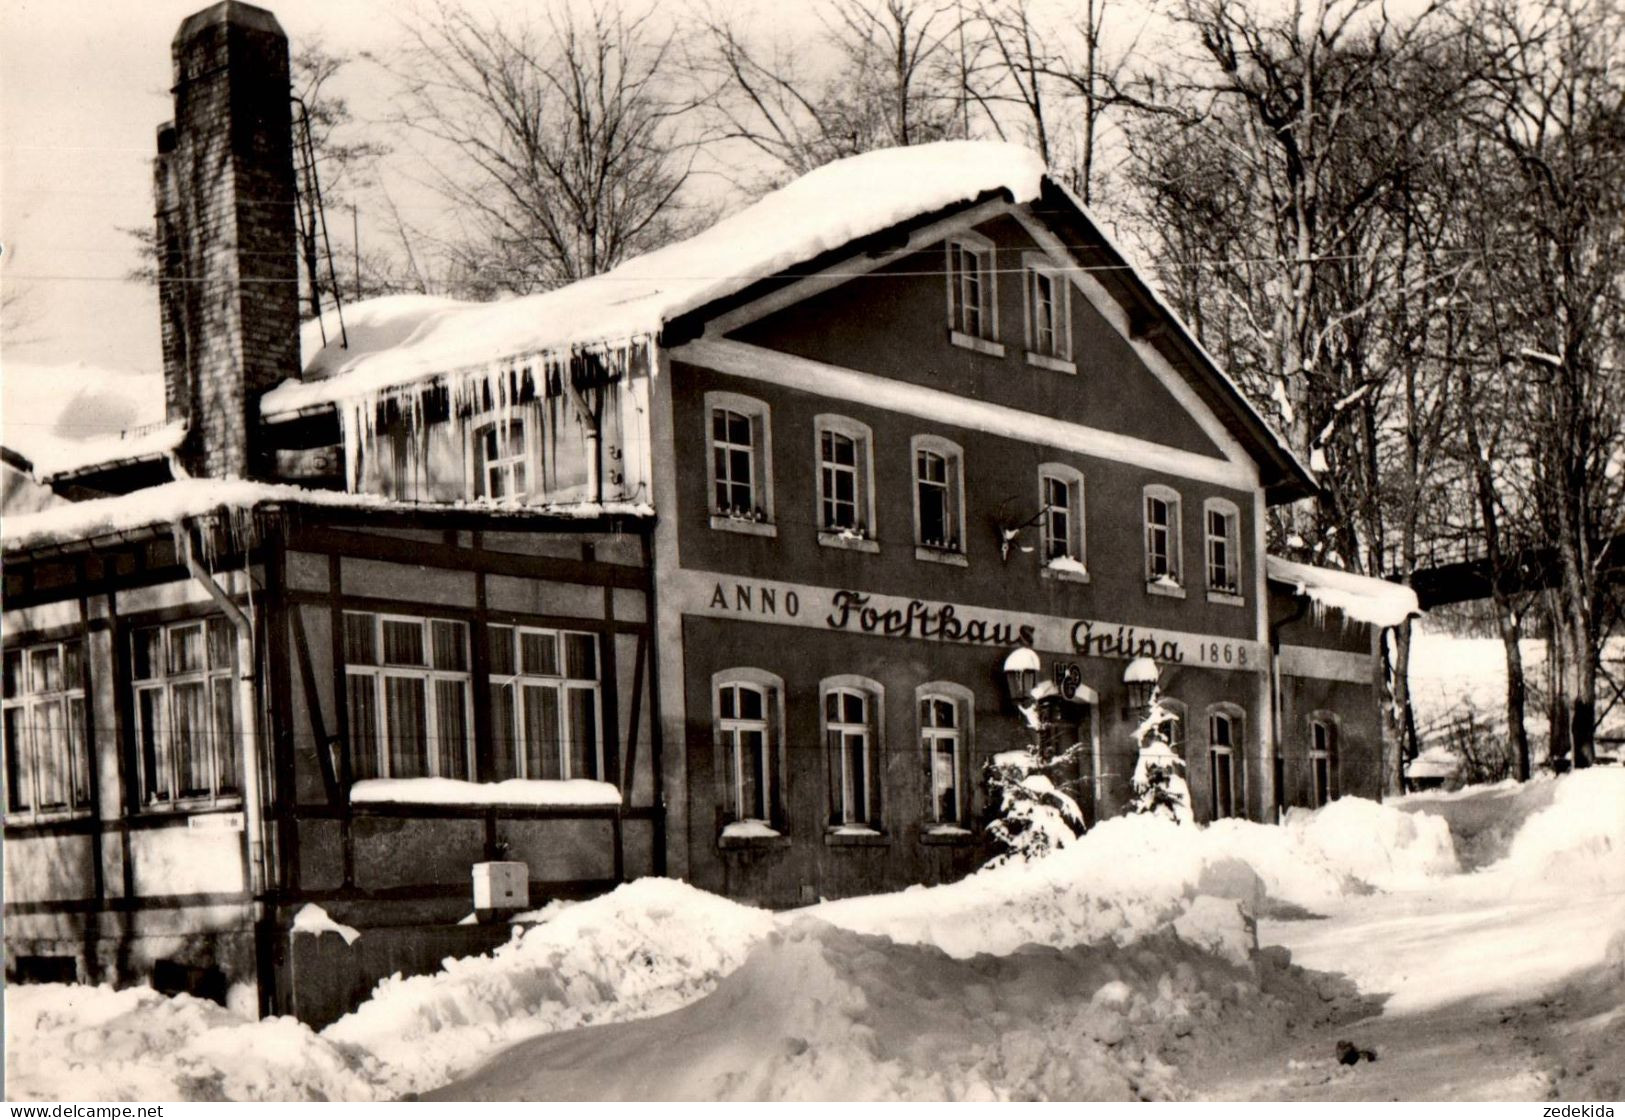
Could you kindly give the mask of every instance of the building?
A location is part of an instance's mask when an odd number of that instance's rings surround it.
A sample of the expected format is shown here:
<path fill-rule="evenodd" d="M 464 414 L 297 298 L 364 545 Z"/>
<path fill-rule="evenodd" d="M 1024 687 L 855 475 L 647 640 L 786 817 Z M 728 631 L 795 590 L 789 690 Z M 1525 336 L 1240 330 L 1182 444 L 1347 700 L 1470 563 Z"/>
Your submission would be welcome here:
<path fill-rule="evenodd" d="M 372 978 L 492 942 L 489 927 L 462 927 L 475 863 L 522 861 L 532 900 L 590 894 L 637 875 L 664 874 L 774 907 L 954 878 L 986 861 L 984 763 L 1030 734 L 1003 668 L 1013 650 L 1038 656 L 1045 732 L 1085 744 L 1077 784 L 1091 823 L 1123 809 L 1139 711 L 1124 669 L 1147 657 L 1177 711 L 1197 816 L 1272 820 L 1282 808 L 1379 791 L 1378 635 L 1415 605 L 1391 585 L 1265 557 L 1265 510 L 1313 491 L 1310 476 L 1073 197 L 1021 148 L 957 142 L 858 157 L 814 172 L 698 236 L 562 290 L 491 305 L 392 296 L 306 326 L 302 358 L 292 286 L 262 281 L 295 275 L 286 43 L 270 13 L 230 0 L 187 19 L 176 38 L 176 122 L 159 130 L 156 171 L 168 424 L 34 473 L 57 493 L 81 498 L 0 526 L 5 557 L 6 937 L 8 976 L 153 980 L 321 1019 Z M 290 927 L 310 903 L 363 932 L 347 980 Z"/>

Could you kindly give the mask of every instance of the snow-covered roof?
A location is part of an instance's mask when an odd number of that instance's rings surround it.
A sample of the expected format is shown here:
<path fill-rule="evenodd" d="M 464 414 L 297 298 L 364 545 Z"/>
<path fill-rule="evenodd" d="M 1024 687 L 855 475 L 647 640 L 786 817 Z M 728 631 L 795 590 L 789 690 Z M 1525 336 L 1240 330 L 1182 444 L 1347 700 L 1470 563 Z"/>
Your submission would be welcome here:
<path fill-rule="evenodd" d="M 155 373 L 83 363 L 39 364 L 7 357 L 0 381 L 0 444 L 25 460 L 36 478 L 79 470 L 88 465 L 165 453 L 151 451 L 151 443 L 165 441 L 156 431 L 164 426 L 165 406 L 162 376 Z M 133 439 L 121 438 L 126 430 L 141 433 Z"/>
<path fill-rule="evenodd" d="M 35 477 L 45 480 L 83 473 L 89 470 L 135 460 L 163 458 L 179 448 L 187 434 L 187 424 L 183 419 L 129 432 L 124 431 L 82 440 L 55 440 L 47 447 L 40 447 L 30 457 Z"/>
<path fill-rule="evenodd" d="M 1421 614 L 1417 597 L 1411 588 L 1396 583 L 1348 572 L 1294 562 L 1271 554 L 1267 559 L 1267 575 L 1270 580 L 1292 586 L 1298 594 L 1305 595 L 1321 607 L 1338 609 L 1352 619 L 1382 627 L 1398 626 L 1407 618 Z"/>
<path fill-rule="evenodd" d="M 0 548 L 9 551 L 38 548 L 177 523 L 223 510 L 244 511 L 273 503 L 364 510 L 442 510 L 464 508 L 524 516 L 560 518 L 586 518 L 602 516 L 651 516 L 653 511 L 648 505 L 628 503 L 576 503 L 556 505 L 527 505 L 486 501 L 424 505 L 369 495 L 240 480 L 185 479 L 118 496 L 60 505 L 37 513 L 5 518 L 0 524 Z"/>
<path fill-rule="evenodd" d="M 1419 753 L 1417 757 L 1408 761 L 1404 767 L 1406 776 L 1412 779 L 1453 778 L 1458 772 L 1460 765 L 1460 758 L 1445 746 L 1433 746 Z"/>
<path fill-rule="evenodd" d="M 691 238 L 635 258 L 607 272 L 552 291 L 488 303 L 464 303 L 420 297 L 389 297 L 345 309 L 345 328 L 354 327 L 348 350 L 338 347 L 336 321 L 328 323 L 328 346 L 306 350 L 304 382 L 285 382 L 261 399 L 262 415 L 286 415 L 317 406 L 366 398 L 392 387 L 462 367 L 591 345 L 623 345 L 630 340 L 655 336 L 667 322 L 834 249 L 907 220 L 1002 190 L 1020 204 L 1038 198 L 1046 169 L 1036 153 L 1016 145 L 995 142 L 949 141 L 866 153 L 820 167 Z"/>

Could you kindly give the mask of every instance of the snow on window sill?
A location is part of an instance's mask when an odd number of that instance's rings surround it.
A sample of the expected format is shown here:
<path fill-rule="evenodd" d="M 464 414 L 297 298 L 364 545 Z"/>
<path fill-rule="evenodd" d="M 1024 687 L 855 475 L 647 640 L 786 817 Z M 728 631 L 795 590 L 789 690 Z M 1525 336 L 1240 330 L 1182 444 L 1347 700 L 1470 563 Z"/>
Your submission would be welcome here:
<path fill-rule="evenodd" d="M 915 559 L 924 561 L 960 567 L 968 567 L 968 560 L 962 552 L 923 545 L 915 545 Z"/>
<path fill-rule="evenodd" d="M 858 536 L 842 531 L 820 530 L 817 535 L 818 542 L 821 546 L 868 553 L 878 553 L 880 549 L 878 542 L 867 537 Z"/>
<path fill-rule="evenodd" d="M 1025 361 L 1030 365 L 1055 372 L 1077 375 L 1077 368 L 1075 363 L 1069 360 L 1029 351 L 1025 353 Z"/>
<path fill-rule="evenodd" d="M 1214 589 L 1210 589 L 1207 593 L 1207 599 L 1210 603 L 1214 603 L 1235 606 L 1245 606 L 1246 602 L 1245 597 L 1237 593 Z"/>
<path fill-rule="evenodd" d="M 752 819 L 731 822 L 724 826 L 718 838 L 718 847 L 724 849 L 746 849 L 779 848 L 789 846 L 790 840 L 766 822 Z"/>
<path fill-rule="evenodd" d="M 553 780 L 510 779 L 505 781 L 484 783 L 442 778 L 412 778 L 408 779 L 368 779 L 355 782 L 350 788 L 351 804 L 491 805 L 580 807 L 619 806 L 622 800 L 620 791 L 610 783 L 585 779 Z"/>
<path fill-rule="evenodd" d="M 1146 590 L 1149 594 L 1181 599 L 1187 598 L 1186 589 L 1168 576 L 1161 576 L 1154 579 L 1148 580 L 1146 584 Z"/>
<path fill-rule="evenodd" d="M 934 824 L 923 829 L 920 835 L 920 842 L 925 845 L 948 846 L 967 846 L 975 843 L 975 835 L 969 830 L 959 826 L 950 824 Z"/>
<path fill-rule="evenodd" d="M 1089 572 L 1082 562 L 1070 557 L 1060 557 L 1047 562 L 1040 571 L 1041 578 L 1060 581 L 1086 584 L 1090 582 Z"/>
<path fill-rule="evenodd" d="M 949 340 L 953 345 L 990 356 L 1002 358 L 1005 354 L 1005 349 L 1003 345 L 994 341 L 977 337 L 955 330 L 949 330 Z"/>
<path fill-rule="evenodd" d="M 709 524 L 712 529 L 754 536 L 774 538 L 777 534 L 775 525 L 770 522 L 761 522 L 712 513 Z"/>
<path fill-rule="evenodd" d="M 304 906 L 296 915 L 289 929 L 294 933 L 304 933 L 319 937 L 325 933 L 335 933 L 342 937 L 347 945 L 352 945 L 361 935 L 357 928 L 339 923 L 332 919 L 322 907 L 312 903 Z"/>
<path fill-rule="evenodd" d="M 825 845 L 833 847 L 874 847 L 890 845 L 890 838 L 883 833 L 869 826 L 858 824 L 846 824 L 827 830 L 824 837 Z"/>

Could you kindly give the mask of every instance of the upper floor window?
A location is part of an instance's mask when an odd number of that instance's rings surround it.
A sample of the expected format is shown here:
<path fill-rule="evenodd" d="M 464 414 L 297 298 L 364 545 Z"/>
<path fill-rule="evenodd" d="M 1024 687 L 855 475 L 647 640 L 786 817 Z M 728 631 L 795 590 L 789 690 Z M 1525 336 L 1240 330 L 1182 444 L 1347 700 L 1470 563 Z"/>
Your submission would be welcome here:
<path fill-rule="evenodd" d="M 1331 716 L 1317 714 L 1310 722 L 1310 750 L 1309 754 L 1312 777 L 1314 808 L 1324 806 L 1339 796 L 1336 780 L 1338 761 L 1337 725 Z"/>
<path fill-rule="evenodd" d="M 1026 295 L 1027 357 L 1029 362 L 1064 372 L 1075 372 L 1071 357 L 1069 286 L 1063 269 L 1039 254 L 1024 254 L 1024 276 Z"/>
<path fill-rule="evenodd" d="M 927 824 L 941 830 L 964 828 L 970 818 L 969 791 L 967 785 L 969 727 L 972 694 L 961 686 L 939 682 L 921 686 L 917 691 L 917 703 L 920 741 L 928 775 L 929 805 Z"/>
<path fill-rule="evenodd" d="M 604 770 L 600 724 L 600 675 L 597 636 L 590 633 L 500 625 L 488 626 L 490 696 L 497 777 L 547 780 L 603 778 Z"/>
<path fill-rule="evenodd" d="M 912 443 L 915 477 L 915 507 L 917 555 L 935 560 L 933 553 L 963 556 L 963 496 L 962 455 L 957 445 L 937 437 L 917 436 Z"/>
<path fill-rule="evenodd" d="M 7 815 L 15 817 L 89 808 L 91 800 L 86 738 L 82 643 L 73 641 L 9 650 L 4 652 L 3 729 Z"/>
<path fill-rule="evenodd" d="M 783 689 L 778 677 L 751 668 L 719 672 L 713 679 L 714 726 L 723 777 L 723 802 L 729 822 L 753 822 L 772 828 L 782 825 L 780 786 L 783 771 L 779 761 L 780 733 L 779 699 Z"/>
<path fill-rule="evenodd" d="M 769 408 L 764 402 L 732 393 L 714 392 L 705 395 L 708 484 L 712 526 L 772 536 L 772 501 Z"/>
<path fill-rule="evenodd" d="M 225 618 L 210 618 L 136 629 L 132 636 L 132 683 L 143 802 L 154 807 L 240 794 L 235 677 L 235 628 Z"/>
<path fill-rule="evenodd" d="M 1082 474 L 1073 468 L 1058 464 L 1046 464 L 1039 469 L 1040 495 L 1041 557 L 1048 573 L 1079 578 L 1086 577 L 1084 509 L 1084 480 Z"/>
<path fill-rule="evenodd" d="M 1204 513 L 1207 577 L 1209 590 L 1221 595 L 1240 596 L 1239 553 L 1239 513 L 1235 504 L 1223 499 L 1209 499 L 1204 504 Z"/>
<path fill-rule="evenodd" d="M 476 429 L 474 439 L 476 466 L 476 496 L 496 500 L 517 500 L 525 498 L 529 492 L 527 421 L 521 414 L 495 420 Z"/>
<path fill-rule="evenodd" d="M 1243 814 L 1240 761 L 1242 741 L 1240 711 L 1227 707 L 1209 711 L 1208 721 L 1211 815 L 1214 820 Z"/>
<path fill-rule="evenodd" d="M 452 620 L 346 612 L 344 641 L 351 771 L 354 779 L 441 777 L 466 780 L 472 776 L 472 739 L 467 623 Z"/>
<path fill-rule="evenodd" d="M 1180 498 L 1177 492 L 1165 486 L 1153 485 L 1145 488 L 1143 493 L 1146 570 L 1148 585 L 1153 589 L 1173 590 L 1179 588 L 1181 579 Z"/>
<path fill-rule="evenodd" d="M 948 302 L 951 342 L 996 355 L 1003 355 L 1002 347 L 995 341 L 998 335 L 994 245 L 990 240 L 966 231 L 947 242 L 948 266 Z"/>
<path fill-rule="evenodd" d="M 819 525 L 822 542 L 854 544 L 873 537 L 873 504 L 872 437 L 868 426 L 840 416 L 822 415 L 815 419 L 818 461 Z"/>
<path fill-rule="evenodd" d="M 878 683 L 857 677 L 836 677 L 823 683 L 823 724 L 831 784 L 830 825 L 874 828 L 880 820 L 878 735 L 882 691 Z"/>

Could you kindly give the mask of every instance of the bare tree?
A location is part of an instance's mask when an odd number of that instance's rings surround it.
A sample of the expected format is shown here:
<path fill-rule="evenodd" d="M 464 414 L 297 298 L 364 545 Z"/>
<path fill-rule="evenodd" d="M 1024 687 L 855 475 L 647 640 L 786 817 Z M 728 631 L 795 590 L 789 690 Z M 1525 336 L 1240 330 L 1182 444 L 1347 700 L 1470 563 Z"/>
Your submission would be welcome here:
<path fill-rule="evenodd" d="M 922 143 L 967 134 L 964 23 L 955 0 L 829 0 L 821 11 L 825 30 L 818 44 L 792 43 L 782 39 L 753 40 L 728 14 L 714 10 L 704 21 L 704 35 L 692 64 L 707 82 L 711 140 L 742 143 L 773 162 L 770 184 L 834 160 L 876 148 Z"/>
<path fill-rule="evenodd" d="M 532 290 L 588 277 L 683 233 L 682 191 L 690 179 L 693 153 L 678 134 L 678 121 L 688 106 L 672 90 L 673 33 L 661 29 L 650 12 L 630 16 L 608 5 L 577 13 L 561 3 L 539 21 L 490 20 L 446 3 L 410 23 L 410 48 L 394 67 L 407 88 L 400 123 L 428 142 L 433 183 L 458 214 L 459 227 L 441 246 L 473 295 Z"/>

